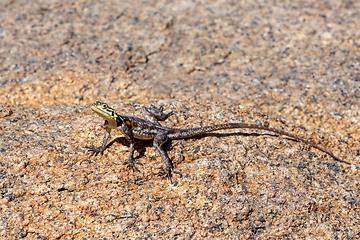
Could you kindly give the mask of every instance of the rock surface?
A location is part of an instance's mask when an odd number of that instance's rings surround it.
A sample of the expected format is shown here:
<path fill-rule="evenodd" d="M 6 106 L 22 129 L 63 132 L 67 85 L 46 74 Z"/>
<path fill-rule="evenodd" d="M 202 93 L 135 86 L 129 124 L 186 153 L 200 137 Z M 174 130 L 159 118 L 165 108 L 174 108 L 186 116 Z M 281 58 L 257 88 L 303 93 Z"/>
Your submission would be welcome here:
<path fill-rule="evenodd" d="M 0 5 L 0 237 L 11 239 L 101 239 L 124 238 L 157 239 L 161 237 L 179 239 L 224 238 L 230 239 L 263 238 L 355 239 L 360 237 L 360 187 L 359 183 L 360 139 L 360 3 L 356 1 L 191 1 L 23 1 L 4 0 Z M 240 130 L 175 142 L 169 154 L 181 176 L 175 174 L 172 184 L 157 174 L 165 167 L 150 143 L 137 145 L 136 155 L 140 163 L 140 173 L 129 171 L 123 163 L 127 157 L 129 145 L 117 131 L 112 134 L 113 143 L 105 152 L 104 156 L 91 157 L 82 150 L 85 145 L 100 145 L 103 136 L 102 121 L 88 106 L 96 100 L 105 101 L 120 113 L 141 117 L 140 106 L 153 104 L 175 112 L 163 125 L 171 127 L 194 127 L 227 122 L 241 121 L 283 129 L 324 146 L 340 158 L 353 163 L 349 165 L 337 162 L 327 155 L 302 143 L 261 131 Z"/>

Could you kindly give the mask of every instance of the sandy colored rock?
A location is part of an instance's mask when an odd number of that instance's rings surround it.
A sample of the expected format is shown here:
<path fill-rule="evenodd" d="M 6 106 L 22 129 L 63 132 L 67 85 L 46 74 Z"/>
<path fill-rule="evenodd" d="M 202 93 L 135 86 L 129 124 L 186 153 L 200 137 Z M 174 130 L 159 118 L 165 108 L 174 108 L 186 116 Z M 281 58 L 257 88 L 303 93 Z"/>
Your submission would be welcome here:
<path fill-rule="evenodd" d="M 156 239 L 160 238 L 193 239 L 209 238 L 238 239 L 299 239 L 357 239 L 360 233 L 359 223 L 360 97 L 359 49 L 360 5 L 355 1 L 273 1 L 154 1 L 150 2 L 130 1 L 9 1 L 0 2 L 0 236 L 4 239 L 116 239 Z M 302 143 L 267 132 L 246 130 L 226 131 L 205 137 L 176 141 L 169 154 L 181 176 L 175 175 L 172 184 L 158 174 L 165 166 L 149 142 L 136 145 L 136 152 L 140 172 L 132 172 L 124 165 L 130 146 L 119 132 L 113 132 L 111 145 L 102 156 L 91 157 L 83 151 L 85 146 L 100 145 L 103 137 L 102 120 L 88 108 L 95 100 L 105 101 L 120 113 L 141 117 L 140 106 L 154 104 L 176 113 L 162 124 L 171 127 L 195 127 L 227 122 L 247 122 L 287 130 L 329 149 L 337 156 L 353 164 L 349 165 L 337 162 L 327 155 Z"/>

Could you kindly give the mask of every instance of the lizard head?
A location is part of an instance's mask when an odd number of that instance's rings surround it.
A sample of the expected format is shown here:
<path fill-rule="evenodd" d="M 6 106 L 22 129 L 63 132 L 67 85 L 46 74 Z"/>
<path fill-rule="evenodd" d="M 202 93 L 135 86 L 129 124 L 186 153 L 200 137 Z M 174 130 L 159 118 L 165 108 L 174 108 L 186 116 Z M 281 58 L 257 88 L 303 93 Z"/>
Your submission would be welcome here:
<path fill-rule="evenodd" d="M 115 128 L 117 127 L 118 123 L 122 121 L 122 120 L 118 114 L 116 113 L 114 109 L 110 107 L 105 103 L 99 102 L 101 101 L 97 101 L 91 105 L 91 108 L 95 113 L 109 122 L 110 126 L 112 126 Z"/>

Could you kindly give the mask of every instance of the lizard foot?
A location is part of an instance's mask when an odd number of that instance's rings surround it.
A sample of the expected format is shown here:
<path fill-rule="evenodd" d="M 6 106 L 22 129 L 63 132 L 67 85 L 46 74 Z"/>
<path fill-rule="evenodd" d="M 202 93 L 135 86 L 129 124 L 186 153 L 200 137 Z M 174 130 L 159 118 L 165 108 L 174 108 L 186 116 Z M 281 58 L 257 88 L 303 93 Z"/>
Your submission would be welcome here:
<path fill-rule="evenodd" d="M 158 108 L 152 105 L 149 107 L 143 107 L 143 113 L 145 116 L 152 115 L 148 117 L 152 118 L 155 117 L 155 119 L 162 121 L 166 120 L 166 119 L 172 115 L 174 115 L 174 113 L 175 112 L 171 111 L 168 113 L 164 113 L 163 110 L 163 106 L 161 106 Z"/>
<path fill-rule="evenodd" d="M 127 163 L 127 168 L 130 169 L 134 170 L 132 171 L 140 172 L 138 168 L 137 168 L 135 164 L 143 165 L 141 164 L 143 163 L 139 163 L 141 162 L 135 160 L 135 159 L 129 157 L 128 161 L 125 162 L 126 165 Z"/>
<path fill-rule="evenodd" d="M 98 147 L 91 145 L 89 146 L 85 146 L 86 150 L 86 152 L 90 152 L 90 156 L 94 156 L 92 155 L 96 156 L 100 153 L 102 156 L 103 154 L 103 152 L 105 148 L 101 147 L 103 146 Z"/>
<path fill-rule="evenodd" d="M 165 169 L 160 171 L 158 174 L 160 176 L 164 176 L 164 174 L 171 183 L 172 183 L 172 173 L 179 174 L 181 178 L 182 176 L 182 174 L 180 172 L 176 171 L 175 171 L 171 168 L 166 167 Z"/>

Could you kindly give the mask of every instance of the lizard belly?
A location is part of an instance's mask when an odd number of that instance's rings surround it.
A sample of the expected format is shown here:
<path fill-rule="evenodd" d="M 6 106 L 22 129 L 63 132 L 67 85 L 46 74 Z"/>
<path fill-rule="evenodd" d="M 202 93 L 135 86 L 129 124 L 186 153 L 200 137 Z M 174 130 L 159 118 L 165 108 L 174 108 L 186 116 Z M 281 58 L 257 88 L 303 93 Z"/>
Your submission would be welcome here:
<path fill-rule="evenodd" d="M 134 135 L 132 136 L 136 139 L 143 140 L 150 140 L 155 138 L 152 136 L 137 135 L 136 135 Z"/>
<path fill-rule="evenodd" d="M 157 131 L 152 129 L 143 129 L 139 130 L 133 129 L 132 133 L 134 138 L 136 139 L 145 140 L 149 140 L 154 139 L 157 133 Z"/>

